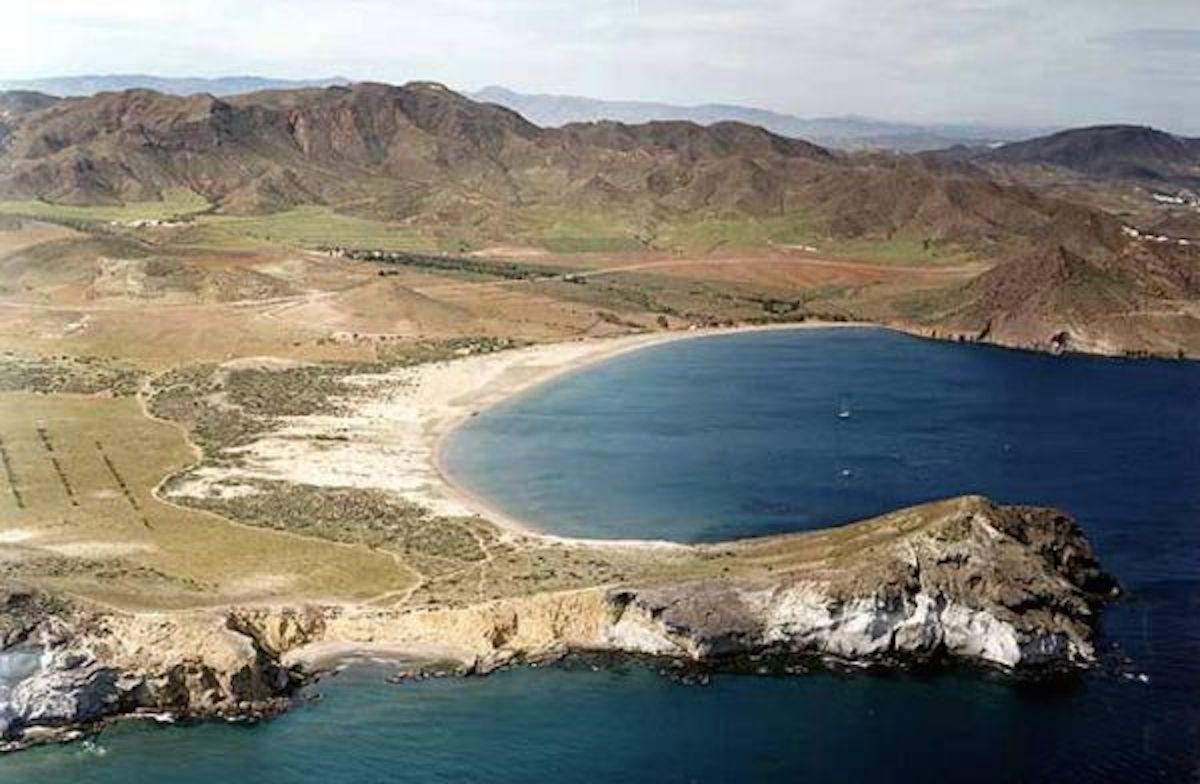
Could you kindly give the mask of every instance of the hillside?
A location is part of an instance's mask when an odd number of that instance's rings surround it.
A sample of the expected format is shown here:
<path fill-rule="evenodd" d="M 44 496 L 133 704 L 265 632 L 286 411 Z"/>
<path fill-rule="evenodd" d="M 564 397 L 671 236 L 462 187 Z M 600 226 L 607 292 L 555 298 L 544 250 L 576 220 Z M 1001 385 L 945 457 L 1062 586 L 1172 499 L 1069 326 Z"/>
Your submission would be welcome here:
<path fill-rule="evenodd" d="M 968 243 L 986 250 L 1046 227 L 1060 207 L 1021 190 L 997 186 L 971 167 L 886 155 L 848 157 L 747 124 L 668 121 L 631 125 L 613 122 L 577 123 L 545 130 L 506 108 L 472 101 L 437 84 L 416 82 L 399 87 L 379 84 L 254 93 L 223 99 L 205 95 L 179 97 L 141 90 L 58 101 L 40 110 L 14 116 L 0 164 L 0 197 L 83 204 L 155 200 L 178 188 L 194 192 L 226 213 L 253 213 L 309 204 L 340 206 L 375 217 L 444 226 L 469 221 L 475 231 L 503 239 L 537 212 L 567 210 L 593 218 L 620 218 L 640 226 L 647 242 L 653 242 L 658 224 L 684 219 L 799 218 L 823 235 L 892 238 L 902 234 L 923 243 Z"/>
<path fill-rule="evenodd" d="M 1056 352 L 1064 351 L 1105 354 L 1142 353 L 1164 356 L 1195 356 L 1200 339 L 1200 264 L 1190 248 L 1135 241 L 1116 245 L 1107 252 L 1083 256 L 1061 246 L 1048 246 L 1003 262 L 967 284 L 942 294 L 942 308 L 935 320 L 941 330 L 984 342 Z"/>
<path fill-rule="evenodd" d="M 261 211 L 303 203 L 364 202 L 368 211 L 398 218 L 431 211 L 446 217 L 481 205 L 628 203 L 628 196 L 689 209 L 710 203 L 716 208 L 745 206 L 752 210 L 779 196 L 786 173 L 761 167 L 755 161 L 768 159 L 783 166 L 830 156 L 820 148 L 731 123 L 707 129 L 687 124 L 655 124 L 634 128 L 612 125 L 542 130 L 507 109 L 473 102 L 432 83 L 415 83 L 401 87 L 367 84 L 346 88 L 255 93 L 224 100 L 205 95 L 178 97 L 140 90 L 59 101 L 44 111 L 16 116 L 0 168 L 0 194 L 12 198 L 36 198 L 79 204 L 154 199 L 173 187 L 194 191 L 226 211 Z"/>
<path fill-rule="evenodd" d="M 348 221 L 361 220 L 373 236 L 395 237 L 370 225 L 436 239 L 435 246 L 456 247 L 461 236 L 477 246 L 554 240 L 558 249 L 706 253 L 728 244 L 823 249 L 916 265 L 936 254 L 981 261 L 992 269 L 969 284 L 913 301 L 901 286 L 891 300 L 871 294 L 878 308 L 861 310 L 862 291 L 845 289 L 844 314 L 901 321 L 1014 345 L 1062 349 L 1061 331 L 1078 336 L 1070 347 L 1109 352 L 1200 353 L 1200 332 L 1195 326 L 1197 248 L 1187 243 L 1154 241 L 1127 233 L 1121 220 L 1098 209 L 993 180 L 984 166 L 952 155 L 841 154 L 744 123 L 663 121 L 631 125 L 609 121 L 541 128 L 510 109 L 469 99 L 433 82 L 374 84 L 257 92 L 220 99 L 211 95 L 173 96 L 141 89 L 61 100 L 25 93 L 0 96 L 0 198 L 28 205 L 110 205 L 117 215 L 125 204 L 177 200 L 181 192 L 219 216 L 262 215 L 319 207 L 343 226 L 341 243 L 363 246 Z M 319 245 L 336 242 L 316 225 L 306 231 Z M 1190 142 L 1170 137 L 1158 158 Z"/>
<path fill-rule="evenodd" d="M 994 163 L 1055 166 L 1093 177 L 1143 180 L 1194 187 L 1200 184 L 1200 139 L 1180 137 L 1148 127 L 1124 125 L 1110 125 L 1067 130 L 1051 135 L 1005 145 L 982 156 L 982 160 Z"/>

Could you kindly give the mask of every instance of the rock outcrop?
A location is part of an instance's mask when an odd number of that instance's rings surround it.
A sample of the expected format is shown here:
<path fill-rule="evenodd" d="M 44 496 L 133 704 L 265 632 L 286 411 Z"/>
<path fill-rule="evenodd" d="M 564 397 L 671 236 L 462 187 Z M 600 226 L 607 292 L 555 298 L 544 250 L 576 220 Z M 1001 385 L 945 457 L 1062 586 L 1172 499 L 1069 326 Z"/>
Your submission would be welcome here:
<path fill-rule="evenodd" d="M 49 606 L 36 593 L 16 592 L 7 595 L 7 608 L 40 603 L 41 613 L 25 613 L 22 624 L 11 624 L 0 652 L 0 750 L 14 749 L 45 740 L 72 739 L 79 729 L 116 716 L 145 715 L 167 720 L 194 717 L 252 718 L 285 709 L 288 695 L 301 681 L 299 675 L 281 666 L 275 653 L 261 645 L 257 637 L 236 631 L 232 616 L 208 612 L 178 615 L 101 613 L 59 603 Z"/>
<path fill-rule="evenodd" d="M 738 581 L 716 581 L 612 590 L 609 596 L 616 620 L 604 629 L 604 647 L 704 661 L 762 651 L 831 657 L 865 664 L 944 658 L 1010 668 L 1070 667 L 1092 663 L 1095 603 L 1118 589 L 1100 569 L 1083 534 L 1073 520 L 1053 510 L 997 506 L 980 497 L 959 499 L 938 521 L 850 562 L 833 574 Z"/>
<path fill-rule="evenodd" d="M 966 497 L 917 507 L 819 534 L 773 537 L 711 547 L 732 548 L 754 564 L 802 541 L 816 550 L 787 571 L 749 570 L 727 577 L 595 588 L 502 599 L 462 608 L 399 610 L 346 607 L 258 608 L 131 614 L 84 609 L 30 592 L 9 593 L 0 608 L 0 740 L 12 749 L 45 739 L 70 737 L 77 728 L 122 715 L 247 718 L 278 711 L 309 673 L 314 650 L 378 649 L 459 660 L 463 672 L 484 673 L 510 662 L 583 651 L 672 658 L 701 666 L 727 667 L 739 657 L 769 655 L 792 660 L 816 658 L 888 666 L 914 662 L 955 661 L 1023 671 L 1059 671 L 1092 665 L 1097 605 L 1117 593 L 1075 521 L 1052 509 L 998 506 L 981 497 Z"/>

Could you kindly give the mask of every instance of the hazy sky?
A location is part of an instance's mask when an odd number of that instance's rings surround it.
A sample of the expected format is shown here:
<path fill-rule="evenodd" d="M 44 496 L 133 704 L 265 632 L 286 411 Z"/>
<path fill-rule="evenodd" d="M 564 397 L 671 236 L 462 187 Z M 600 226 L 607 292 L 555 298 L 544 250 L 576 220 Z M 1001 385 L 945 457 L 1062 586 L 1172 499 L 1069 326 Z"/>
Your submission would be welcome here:
<path fill-rule="evenodd" d="M 496 83 L 520 90 L 693 103 L 722 102 L 749 104 L 808 116 L 853 113 L 916 121 L 979 121 L 1023 125 L 1061 125 L 1116 121 L 1148 123 L 1180 132 L 1200 133 L 1200 0 L 561 0 L 424 0 L 420 2 L 281 0 L 174 2 L 167 0 L 0 0 L 0 79 L 88 73 L 144 72 L 172 76 L 213 76 L 240 73 L 290 77 L 343 76 L 396 82 L 430 78 L 464 90 Z"/>

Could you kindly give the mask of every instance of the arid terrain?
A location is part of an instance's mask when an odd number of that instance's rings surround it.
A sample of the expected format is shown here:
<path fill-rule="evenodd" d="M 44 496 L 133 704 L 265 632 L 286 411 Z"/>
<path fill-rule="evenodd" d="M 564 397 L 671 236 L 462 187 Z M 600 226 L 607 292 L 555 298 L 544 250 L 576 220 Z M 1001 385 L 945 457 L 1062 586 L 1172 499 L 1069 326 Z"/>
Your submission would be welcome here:
<path fill-rule="evenodd" d="M 648 344 L 728 329 L 872 322 L 921 335 L 1044 350 L 1193 358 L 1200 354 L 1200 253 L 1188 234 L 1158 234 L 1154 224 L 1190 207 L 1158 201 L 1126 171 L 1092 170 L 1086 186 L 1029 160 L 838 153 L 737 123 L 592 123 L 545 129 L 427 82 L 256 93 L 225 98 L 168 96 L 142 90 L 70 99 L 0 94 L 0 577 L 14 619 L 0 637 L 7 646 L 35 640 L 64 657 L 83 646 L 98 664 L 143 678 L 144 691 L 113 690 L 106 711 L 49 716 L 54 727 L 142 708 L 225 713 L 287 693 L 285 665 L 350 645 L 433 651 L 476 668 L 575 646 L 697 658 L 779 645 L 852 659 L 943 655 L 1004 666 L 1091 662 L 1094 603 L 1109 590 L 1076 526 L 1060 514 L 960 498 L 829 531 L 718 545 L 575 541 L 543 536 L 478 505 L 440 475 L 436 443 L 461 418 L 553 374 Z M 1139 200 L 1136 220 L 1107 208 L 1122 193 Z"/>
<path fill-rule="evenodd" d="M 541 128 L 500 106 L 472 101 L 436 83 L 414 82 L 260 92 L 228 97 L 165 95 L 142 89 L 63 100 L 30 92 L 0 94 L 0 199 L 0 212 L 11 221 L 48 221 L 84 234 L 37 250 L 31 239 L 22 255 L 8 255 L 5 284 L 19 300 L 34 291 L 42 305 L 72 305 L 71 296 L 146 295 L 181 306 L 190 294 L 228 303 L 308 295 L 315 289 L 348 289 L 290 311 L 297 317 L 332 306 L 335 298 L 362 321 L 362 332 L 399 332 L 370 325 L 381 304 L 394 295 L 412 332 L 546 337 L 584 332 L 595 318 L 697 322 L 830 317 L 899 322 L 925 332 L 1046 350 L 1194 356 L 1200 347 L 1195 306 L 1199 252 L 1194 244 L 1196 142 L 1145 129 L 1094 128 L 1009 145 L 987 154 L 958 151 L 913 155 L 835 152 L 739 123 L 651 122 L 635 126 L 606 121 Z M 297 253 L 340 248 L 368 260 L 375 250 L 446 255 L 450 261 L 405 259 L 393 280 L 353 289 L 354 276 Z M 563 274 L 562 280 L 537 281 L 532 266 Z M 447 288 L 439 276 L 488 286 Z M 612 272 L 582 277 L 567 274 L 600 267 Z M 79 261 L 47 268 L 47 256 Z"/>

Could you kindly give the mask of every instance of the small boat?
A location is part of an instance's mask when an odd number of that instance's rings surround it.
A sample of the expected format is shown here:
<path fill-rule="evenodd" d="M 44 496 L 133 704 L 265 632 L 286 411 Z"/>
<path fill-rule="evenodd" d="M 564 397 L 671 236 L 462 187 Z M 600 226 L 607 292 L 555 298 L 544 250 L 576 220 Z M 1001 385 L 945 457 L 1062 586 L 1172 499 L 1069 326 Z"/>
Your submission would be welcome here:
<path fill-rule="evenodd" d="M 839 410 L 837 415 L 839 419 L 848 419 L 852 415 L 848 403 L 844 399 L 840 401 Z"/>

